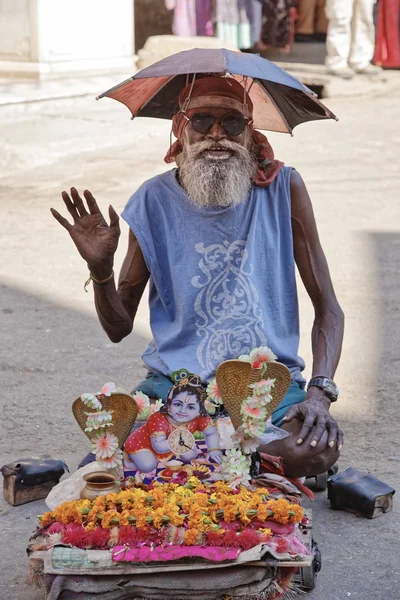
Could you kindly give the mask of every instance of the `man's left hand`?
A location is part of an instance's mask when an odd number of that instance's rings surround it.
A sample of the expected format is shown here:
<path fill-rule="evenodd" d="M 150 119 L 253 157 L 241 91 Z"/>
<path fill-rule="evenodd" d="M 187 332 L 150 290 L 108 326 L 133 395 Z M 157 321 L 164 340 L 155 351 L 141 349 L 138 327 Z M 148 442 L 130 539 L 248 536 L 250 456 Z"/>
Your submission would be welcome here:
<path fill-rule="evenodd" d="M 310 445 L 315 448 L 326 430 L 327 432 L 327 445 L 331 448 L 335 447 L 340 451 L 343 444 L 343 433 L 335 420 L 330 414 L 329 409 L 331 402 L 320 388 L 310 388 L 304 401 L 290 408 L 282 423 L 284 424 L 296 419 L 301 420 L 303 424 L 298 436 L 297 444 L 301 445 L 305 439 L 309 438 L 311 440 Z"/>

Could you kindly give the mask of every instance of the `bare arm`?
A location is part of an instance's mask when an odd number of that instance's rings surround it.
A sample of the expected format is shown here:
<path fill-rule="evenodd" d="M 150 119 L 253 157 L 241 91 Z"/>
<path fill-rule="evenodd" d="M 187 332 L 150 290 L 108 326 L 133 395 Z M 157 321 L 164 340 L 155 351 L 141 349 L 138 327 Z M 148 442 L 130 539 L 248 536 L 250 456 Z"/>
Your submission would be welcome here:
<path fill-rule="evenodd" d="M 70 194 L 63 192 L 62 196 L 66 207 L 73 220 L 73 225 L 55 209 L 51 209 L 54 218 L 68 231 L 80 254 L 87 263 L 90 272 L 94 279 L 100 281 L 107 280 L 107 283 L 100 284 L 93 281 L 96 309 L 100 322 L 110 339 L 114 342 L 118 342 L 131 332 L 139 303 L 150 275 L 148 271 L 138 242 L 133 233 L 129 235 L 128 251 L 122 266 L 117 291 L 114 278 L 109 276 L 113 273 L 114 257 L 118 244 L 120 234 L 119 217 L 111 206 L 109 208 L 110 224 L 106 222 L 91 191 L 85 190 L 84 195 L 87 204 L 87 208 L 75 187 L 71 189 Z"/>
<path fill-rule="evenodd" d="M 344 316 L 335 295 L 326 259 L 320 243 L 311 202 L 305 185 L 301 177 L 297 172 L 292 171 L 291 182 L 292 221 L 295 259 L 302 280 L 314 307 L 315 317 L 312 332 L 312 345 L 313 359 L 312 376 L 325 376 L 333 379 L 340 358 L 344 331 Z"/>
<path fill-rule="evenodd" d="M 98 285 L 94 284 L 95 302 L 96 309 L 100 323 L 111 340 L 116 343 L 131 333 L 138 306 L 150 275 L 145 263 L 138 241 L 130 229 L 129 235 L 128 250 L 120 271 L 119 281 L 117 290 L 113 279 L 105 285 Z"/>
<path fill-rule="evenodd" d="M 300 175 L 294 170 L 291 177 L 291 199 L 293 238 L 295 259 L 300 275 L 314 307 L 315 317 L 312 330 L 313 374 L 333 378 L 340 358 L 344 328 L 344 316 L 335 295 L 325 256 L 321 247 L 311 203 L 306 187 Z M 293 407 L 288 412 L 284 422 L 289 422 L 296 418 L 304 421 L 296 443 L 301 444 L 310 434 L 311 446 L 315 447 L 327 429 L 328 431 L 328 444 L 332 449 L 335 445 L 340 450 L 343 440 L 343 435 L 336 422 L 329 413 L 330 401 L 319 387 L 310 387 L 304 402 Z"/>

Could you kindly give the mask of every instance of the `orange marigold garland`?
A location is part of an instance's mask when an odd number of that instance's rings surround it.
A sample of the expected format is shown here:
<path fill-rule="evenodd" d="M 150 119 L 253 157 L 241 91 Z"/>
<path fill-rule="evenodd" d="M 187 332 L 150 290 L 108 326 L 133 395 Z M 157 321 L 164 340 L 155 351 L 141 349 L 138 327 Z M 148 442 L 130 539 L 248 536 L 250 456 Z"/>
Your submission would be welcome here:
<path fill-rule="evenodd" d="M 176 484 L 155 484 L 147 489 L 133 488 L 99 497 L 94 500 L 76 500 L 62 503 L 52 512 L 44 513 L 40 518 L 40 527 L 48 533 L 60 532 L 63 541 L 78 547 L 102 547 L 111 542 L 111 531 L 119 531 L 119 543 L 148 544 L 161 540 L 188 545 L 218 545 L 246 549 L 271 538 L 272 533 L 268 526 L 269 521 L 291 526 L 304 518 L 302 507 L 283 498 L 270 499 L 267 488 L 258 488 L 253 491 L 244 486 L 234 490 L 225 482 L 205 483 L 192 476 L 184 486 Z"/>

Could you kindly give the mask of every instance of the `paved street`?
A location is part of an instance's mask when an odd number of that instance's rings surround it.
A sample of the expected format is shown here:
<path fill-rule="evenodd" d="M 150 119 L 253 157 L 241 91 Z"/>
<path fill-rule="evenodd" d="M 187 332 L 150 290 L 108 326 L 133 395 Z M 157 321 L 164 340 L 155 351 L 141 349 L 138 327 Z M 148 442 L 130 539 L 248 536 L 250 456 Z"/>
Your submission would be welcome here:
<path fill-rule="evenodd" d="M 27 456 L 45 454 L 66 460 L 72 471 L 89 448 L 85 438 L 74 421 L 70 403 L 83 392 L 95 391 L 111 380 L 130 390 L 144 373 L 140 357 L 149 336 L 146 302 L 142 302 L 133 335 L 114 346 L 102 331 L 95 316 L 91 289 L 87 295 L 82 288 L 88 272 L 67 234 L 52 218 L 48 207 L 61 207 L 60 191 L 71 186 L 90 189 L 104 209 L 111 203 L 119 213 L 139 183 L 167 168 L 162 159 L 169 142 L 169 123 L 149 120 L 130 121 L 128 109 L 106 98 L 96 103 L 92 96 L 0 107 L 0 209 L 2 229 L 0 239 L 0 305 L 2 397 L 2 434 L 0 438 L 0 466 Z M 341 121 L 307 124 L 296 129 L 294 138 L 277 134 L 269 135 L 277 157 L 296 167 L 306 181 L 313 201 L 320 233 L 338 296 L 346 315 L 346 333 L 341 364 L 336 378 L 342 394 L 333 411 L 346 435 L 339 469 L 351 466 L 368 471 L 400 490 L 400 437 L 398 433 L 400 315 L 400 209 L 399 196 L 400 116 L 399 89 L 390 95 L 329 99 L 328 104 Z M 322 552 L 324 566 L 309 600 L 395 600 L 399 598 L 400 565 L 397 521 L 400 517 L 399 500 L 395 495 L 393 512 L 371 521 L 330 509 L 324 491 L 314 501 L 314 533 Z M 45 509 L 42 501 L 13 508 L 0 498 L 1 563 L 0 600 L 40 600 L 42 593 L 26 586 L 26 542 L 35 525 L 35 516 Z M 299 281 L 302 332 L 301 350 L 309 369 L 312 307 Z M 120 265 L 127 244 L 127 228 L 124 223 L 116 267 Z"/>

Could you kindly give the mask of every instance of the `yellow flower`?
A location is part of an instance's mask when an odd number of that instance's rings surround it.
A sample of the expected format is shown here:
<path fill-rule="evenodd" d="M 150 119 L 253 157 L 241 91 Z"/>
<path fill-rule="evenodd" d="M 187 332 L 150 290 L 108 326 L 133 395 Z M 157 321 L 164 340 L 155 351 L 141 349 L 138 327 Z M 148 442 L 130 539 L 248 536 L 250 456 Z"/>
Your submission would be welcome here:
<path fill-rule="evenodd" d="M 53 513 L 51 512 L 45 512 L 42 516 L 41 514 L 40 520 L 41 526 L 44 528 L 54 522 L 55 518 Z"/>
<path fill-rule="evenodd" d="M 272 530 L 268 528 L 261 528 L 257 530 L 264 536 L 262 537 L 272 537 Z"/>
<path fill-rule="evenodd" d="M 262 522 L 264 522 L 268 517 L 268 510 L 269 510 L 265 504 L 260 504 L 257 510 L 257 519 Z"/>
<path fill-rule="evenodd" d="M 214 485 L 218 493 L 224 493 L 228 495 L 232 495 L 234 492 L 233 490 L 226 482 L 222 481 L 216 481 Z"/>
<path fill-rule="evenodd" d="M 105 507 L 99 508 L 97 506 L 93 506 L 89 513 L 88 514 L 85 519 L 88 523 L 97 523 L 98 519 L 98 515 L 102 515 L 105 511 Z"/>
<path fill-rule="evenodd" d="M 190 486 L 190 489 L 194 490 L 198 491 L 196 490 L 204 489 L 204 485 L 202 483 L 197 477 L 193 476 L 189 478 L 186 485 Z"/>
<path fill-rule="evenodd" d="M 225 522 L 232 522 L 236 520 L 237 509 L 237 505 L 232 503 L 231 503 L 224 505 L 223 512 L 223 518 Z"/>
<path fill-rule="evenodd" d="M 304 515 L 302 508 L 297 504 L 293 504 L 284 498 L 281 498 L 277 500 L 269 500 L 266 504 L 267 508 L 275 513 L 271 518 L 276 521 L 280 523 L 285 524 L 289 522 L 295 523 L 301 521 Z"/>
<path fill-rule="evenodd" d="M 203 493 L 196 493 L 194 496 L 194 503 L 198 506 L 205 508 L 209 508 L 210 504 L 208 500 L 208 495 Z"/>
<path fill-rule="evenodd" d="M 183 513 L 188 513 L 193 503 L 193 502 L 192 498 L 188 497 L 183 497 L 178 500 L 180 506 Z"/>
<path fill-rule="evenodd" d="M 149 494 L 153 497 L 153 501 L 151 504 L 152 507 L 157 508 L 163 506 L 165 497 L 164 498 L 164 493 L 161 488 L 154 488 Z"/>
<path fill-rule="evenodd" d="M 126 509 L 119 514 L 119 525 L 121 526 L 125 526 L 130 524 L 130 522 L 128 519 L 129 515 L 130 517 L 130 511 Z"/>
<path fill-rule="evenodd" d="M 289 512 L 289 516 L 290 521 L 293 523 L 301 522 L 304 517 L 304 513 L 303 509 L 300 505 L 296 504 L 291 504 Z M 294 515 L 291 515 L 290 513 L 294 513 Z"/>
<path fill-rule="evenodd" d="M 238 505 L 239 518 L 241 522 L 245 525 L 251 524 L 250 523 L 253 517 L 248 515 L 249 508 L 247 507 L 249 506 L 242 502 Z"/>
<path fill-rule="evenodd" d="M 134 499 L 134 494 L 132 490 L 122 490 L 118 495 L 118 502 L 123 510 L 128 510 L 132 507 Z"/>
<path fill-rule="evenodd" d="M 90 522 L 92 523 L 88 523 L 85 527 L 85 531 L 88 532 L 93 531 L 97 527 L 96 523 Z"/>
<path fill-rule="evenodd" d="M 189 529 L 185 532 L 184 537 L 184 544 L 187 545 L 195 545 L 197 541 L 199 535 L 199 531 L 195 529 Z"/>
<path fill-rule="evenodd" d="M 184 514 L 180 514 L 179 506 L 175 504 L 171 504 L 164 507 L 164 516 L 168 517 L 169 521 L 172 525 L 177 526 L 183 525 L 185 519 L 185 515 Z"/>
<path fill-rule="evenodd" d="M 83 516 L 79 509 L 76 501 L 72 501 L 70 502 L 65 502 L 55 508 L 54 513 L 55 518 L 57 522 L 64 524 L 75 523 L 79 525 L 82 524 Z"/>
<path fill-rule="evenodd" d="M 103 513 L 101 523 L 101 527 L 105 529 L 110 529 L 116 525 L 118 523 L 112 522 L 115 518 L 119 522 L 120 515 L 117 511 L 113 510 L 110 510 Z"/>
<path fill-rule="evenodd" d="M 87 499 L 81 499 L 76 501 L 76 504 L 79 509 L 84 509 L 91 508 L 92 504 L 93 503 L 89 500 Z"/>
<path fill-rule="evenodd" d="M 261 488 L 257 488 L 254 493 L 256 495 L 263 496 L 267 497 L 269 495 L 269 491 L 268 488 L 264 488 L 260 487 Z"/>
<path fill-rule="evenodd" d="M 117 504 L 119 498 L 119 494 L 118 494 L 114 492 L 110 492 L 112 493 L 108 493 L 106 497 L 106 502 L 108 503 L 112 502 L 111 503 Z"/>
<path fill-rule="evenodd" d="M 240 486 L 240 493 L 241 499 L 248 501 L 250 501 L 252 497 L 253 493 L 247 488 L 243 486 Z"/>
<path fill-rule="evenodd" d="M 153 528 L 159 529 L 164 525 L 163 521 L 164 515 L 165 517 L 165 512 L 163 507 L 161 507 L 151 512 L 151 516 L 153 520 L 151 524 Z"/>
<path fill-rule="evenodd" d="M 147 515 L 145 510 L 141 508 L 137 509 L 133 509 L 131 512 L 132 516 L 134 516 L 136 520 L 135 523 L 135 527 L 139 529 L 141 529 L 145 528 L 148 524 L 146 520 Z"/>

